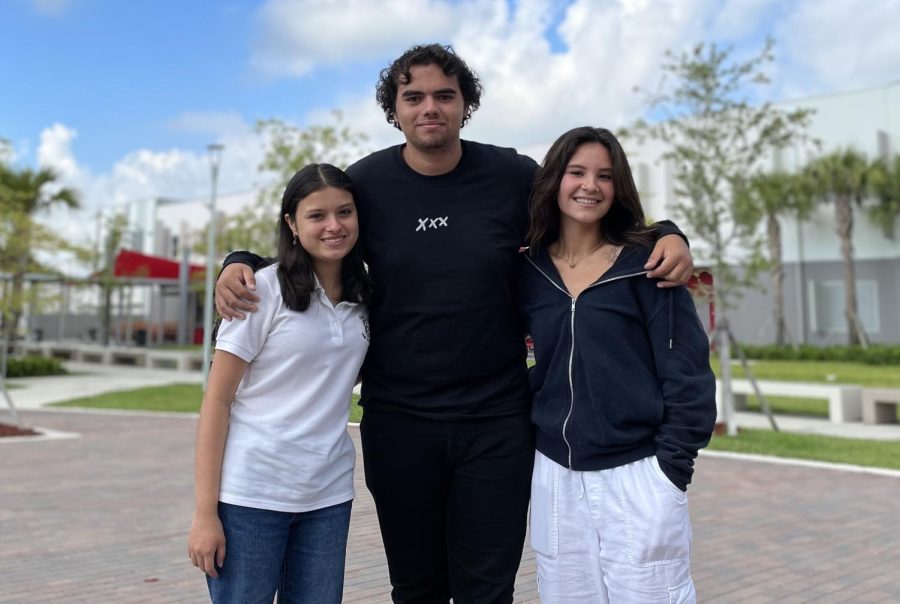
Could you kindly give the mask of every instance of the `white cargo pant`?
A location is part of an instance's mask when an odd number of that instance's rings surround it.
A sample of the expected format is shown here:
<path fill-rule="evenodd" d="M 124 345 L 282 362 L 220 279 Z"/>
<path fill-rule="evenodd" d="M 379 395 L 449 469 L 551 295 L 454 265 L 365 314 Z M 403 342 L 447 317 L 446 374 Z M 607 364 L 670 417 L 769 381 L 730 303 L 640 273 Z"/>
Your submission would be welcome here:
<path fill-rule="evenodd" d="M 583 472 L 568 470 L 536 451 L 531 494 L 530 526 L 532 546 L 536 554 L 539 593 L 543 604 L 608 603 L 614 604 L 695 603 L 696 595 L 690 573 L 691 528 L 686 494 L 678 489 L 663 473 L 654 456 L 608 470 Z"/>

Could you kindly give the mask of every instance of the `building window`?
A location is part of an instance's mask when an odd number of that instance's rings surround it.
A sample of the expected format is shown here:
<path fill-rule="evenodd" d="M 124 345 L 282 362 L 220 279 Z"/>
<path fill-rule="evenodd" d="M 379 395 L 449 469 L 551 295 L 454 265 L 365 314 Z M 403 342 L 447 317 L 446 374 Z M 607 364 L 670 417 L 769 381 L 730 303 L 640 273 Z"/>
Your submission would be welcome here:
<path fill-rule="evenodd" d="M 829 280 L 827 281 L 810 281 L 808 285 L 811 326 L 813 330 L 822 333 L 847 333 L 847 326 L 845 314 L 844 283 L 840 280 Z M 856 285 L 858 312 L 864 330 L 868 333 L 878 333 L 880 329 L 877 280 L 857 280 Z"/>

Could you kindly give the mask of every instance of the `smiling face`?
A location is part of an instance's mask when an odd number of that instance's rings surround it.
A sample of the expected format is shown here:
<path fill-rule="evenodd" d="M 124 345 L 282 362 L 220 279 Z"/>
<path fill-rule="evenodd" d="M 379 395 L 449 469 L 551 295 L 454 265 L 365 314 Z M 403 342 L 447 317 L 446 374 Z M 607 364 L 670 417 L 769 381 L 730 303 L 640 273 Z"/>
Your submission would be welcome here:
<path fill-rule="evenodd" d="M 599 223 L 609 211 L 613 203 L 615 194 L 613 182 L 613 166 L 610 154 L 606 147 L 599 143 L 586 143 L 578 147 L 567 164 L 560 183 L 557 201 L 561 215 L 561 226 L 568 221 L 572 221 L 584 224 Z"/>
<path fill-rule="evenodd" d="M 310 194 L 299 201 L 295 215 L 285 214 L 284 219 L 301 244 L 315 264 L 340 262 L 351 250 L 358 239 L 359 233 L 358 219 L 353 197 L 349 191 L 332 187 L 326 187 Z"/>
<path fill-rule="evenodd" d="M 447 76 L 437 64 L 411 66 L 409 82 L 398 84 L 395 112 L 396 121 L 405 136 L 407 143 L 421 153 L 446 150 L 459 144 L 461 127 L 465 109 L 464 100 L 459 85 L 457 76 Z"/>

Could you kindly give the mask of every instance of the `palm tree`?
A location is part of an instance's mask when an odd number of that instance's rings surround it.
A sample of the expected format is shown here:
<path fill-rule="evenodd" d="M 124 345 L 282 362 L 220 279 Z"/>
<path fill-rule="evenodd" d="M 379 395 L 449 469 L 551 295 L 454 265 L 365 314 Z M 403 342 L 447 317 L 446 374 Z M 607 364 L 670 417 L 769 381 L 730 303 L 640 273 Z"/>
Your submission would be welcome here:
<path fill-rule="evenodd" d="M 109 346 L 111 337 L 113 324 L 112 317 L 112 295 L 117 283 L 114 273 L 116 256 L 120 249 L 128 224 L 127 217 L 123 214 L 116 214 L 106 219 L 106 237 L 104 243 L 102 261 L 104 265 L 100 276 L 100 280 L 103 303 L 101 314 L 101 334 L 100 341 L 103 346 Z"/>
<path fill-rule="evenodd" d="M 894 155 L 891 160 L 883 159 L 878 162 L 871 181 L 871 189 L 878 202 L 870 211 L 870 216 L 882 229 L 886 237 L 893 239 L 895 235 L 895 223 L 900 214 L 900 155 Z"/>
<path fill-rule="evenodd" d="M 839 237 L 844 271 L 845 313 L 847 324 L 849 344 L 866 346 L 868 341 L 859 318 L 855 282 L 854 252 L 852 238 L 854 222 L 853 205 L 861 206 L 870 187 L 870 181 L 873 174 L 873 166 L 863 154 L 853 149 L 849 148 L 836 151 L 813 161 L 807 166 L 806 173 L 812 180 L 816 198 L 824 202 L 834 202 L 836 233 Z"/>
<path fill-rule="evenodd" d="M 0 223 L 0 267 L 12 275 L 10 295 L 3 309 L 4 330 L 7 341 L 12 340 L 23 308 L 23 295 L 25 275 L 36 263 L 32 252 L 42 243 L 59 240 L 35 220 L 37 215 L 59 205 L 75 208 L 79 207 L 79 197 L 77 192 L 71 188 L 56 186 L 59 176 L 53 168 L 29 169 L 17 169 L 0 161 L 0 208 L 2 212 Z"/>
<path fill-rule="evenodd" d="M 755 175 L 745 185 L 738 188 L 735 193 L 735 202 L 738 206 L 736 214 L 742 221 L 749 225 L 757 224 L 764 219 L 767 238 L 768 255 L 773 286 L 773 317 L 776 345 L 783 346 L 787 343 L 787 331 L 784 306 L 784 275 L 783 252 L 781 226 L 779 218 L 786 215 L 794 216 L 799 220 L 808 215 L 812 205 L 812 192 L 807 178 L 802 174 L 791 174 L 783 172 L 776 172 Z"/>

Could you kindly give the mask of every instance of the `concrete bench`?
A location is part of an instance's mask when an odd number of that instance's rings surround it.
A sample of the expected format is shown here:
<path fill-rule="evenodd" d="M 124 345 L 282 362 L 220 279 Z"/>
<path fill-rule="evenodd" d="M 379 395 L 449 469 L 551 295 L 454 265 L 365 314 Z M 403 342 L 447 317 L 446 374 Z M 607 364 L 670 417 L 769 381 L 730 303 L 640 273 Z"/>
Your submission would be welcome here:
<path fill-rule="evenodd" d="M 180 371 L 199 370 L 202 368 L 203 354 L 195 354 L 178 351 L 151 351 L 146 352 L 147 366 L 153 368 L 182 370 Z"/>
<path fill-rule="evenodd" d="M 203 364 L 203 354 L 196 351 L 160 350 L 151 348 L 127 346 L 103 346 L 88 343 L 26 342 L 14 345 L 14 353 L 20 355 L 30 355 L 56 358 L 86 363 L 123 365 L 161 369 L 173 369 L 183 371 L 201 371 Z"/>
<path fill-rule="evenodd" d="M 808 383 L 761 380 L 757 380 L 757 385 L 764 396 L 782 396 L 800 398 L 825 399 L 828 401 L 828 415 L 831 422 L 837 423 L 853 421 L 860 421 L 862 417 L 862 387 L 857 385 Z M 750 381 L 745 379 L 732 379 L 732 388 L 736 410 L 747 409 L 747 395 L 756 395 Z M 720 383 L 717 379 L 716 405 L 721 417 L 721 402 Z"/>
<path fill-rule="evenodd" d="M 862 412 L 863 422 L 868 424 L 891 423 L 897 423 L 897 407 L 900 407 L 900 389 L 876 388 L 864 388 L 862 394 Z"/>

